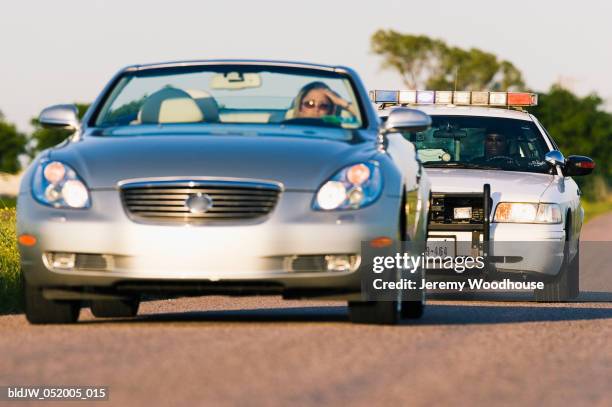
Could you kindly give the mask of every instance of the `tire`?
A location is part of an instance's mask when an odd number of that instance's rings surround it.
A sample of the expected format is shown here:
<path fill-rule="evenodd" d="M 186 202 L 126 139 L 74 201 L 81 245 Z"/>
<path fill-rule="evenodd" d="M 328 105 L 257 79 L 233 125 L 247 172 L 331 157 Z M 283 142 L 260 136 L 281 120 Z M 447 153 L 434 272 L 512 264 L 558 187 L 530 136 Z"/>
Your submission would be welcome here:
<path fill-rule="evenodd" d="M 578 239 L 578 249 L 568 268 L 568 282 L 569 284 L 568 289 L 569 299 L 575 299 L 579 296 L 580 292 L 580 271 L 579 262 L 580 252 L 579 248 L 580 242 Z"/>
<path fill-rule="evenodd" d="M 94 316 L 100 318 L 112 318 L 133 317 L 137 315 L 140 301 L 137 297 L 133 299 L 125 300 L 93 300 L 90 305 L 91 311 Z"/>
<path fill-rule="evenodd" d="M 544 283 L 544 289 L 540 290 L 535 290 L 535 300 L 539 302 L 563 302 L 575 299 L 579 296 L 579 247 L 580 243 L 578 239 L 578 249 L 574 257 L 570 262 L 568 258 L 567 248 L 566 251 L 562 268 L 559 274 L 553 281 Z"/>
<path fill-rule="evenodd" d="M 348 302 L 349 312 L 349 320 L 353 323 L 388 325 L 394 325 L 400 322 L 400 307 L 398 301 L 370 301 L 366 302 Z"/>
<path fill-rule="evenodd" d="M 423 316 L 425 307 L 425 295 L 424 291 L 419 289 L 417 292 L 403 293 L 403 298 L 401 306 L 400 317 L 403 319 L 419 319 Z M 404 210 L 400 215 L 400 221 L 399 236 L 402 241 L 406 241 L 408 237 L 405 230 L 406 219 Z M 421 280 L 425 278 L 425 274 L 424 269 L 421 268 L 417 273 L 417 279 L 416 277 L 417 286 L 421 286 Z M 402 208 L 405 208 L 405 196 L 402 200 Z M 428 200 L 431 201 L 431 192 Z M 424 236 L 428 235 L 427 230 Z"/>
<path fill-rule="evenodd" d="M 32 324 L 69 324 L 74 323 L 78 320 L 81 306 L 80 301 L 55 301 L 45 299 L 42 294 L 42 290 L 29 284 L 23 279 L 23 291 L 25 314 L 28 321 Z"/>
<path fill-rule="evenodd" d="M 404 298 L 402 302 L 401 313 L 401 317 L 405 319 L 419 319 L 423 316 L 425 308 L 425 294 L 424 290 L 419 289 L 413 292 L 403 293 Z M 421 286 L 421 280 L 425 278 L 425 273 L 422 268 L 416 273 L 418 276 L 414 279 L 419 287 Z"/>
<path fill-rule="evenodd" d="M 402 301 L 401 317 L 407 319 L 419 319 L 423 316 L 425 307 L 425 303 L 422 301 Z"/>

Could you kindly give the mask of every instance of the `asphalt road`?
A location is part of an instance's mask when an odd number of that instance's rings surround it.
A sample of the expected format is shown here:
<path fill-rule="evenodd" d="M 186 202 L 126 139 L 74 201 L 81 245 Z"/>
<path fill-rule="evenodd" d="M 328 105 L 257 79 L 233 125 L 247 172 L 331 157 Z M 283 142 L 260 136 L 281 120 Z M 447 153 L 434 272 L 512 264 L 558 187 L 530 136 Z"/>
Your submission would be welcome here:
<path fill-rule="evenodd" d="M 136 320 L 94 320 L 88 310 L 83 310 L 80 323 L 74 326 L 29 326 L 22 315 L 0 316 L 0 385 L 108 385 L 111 400 L 98 405 L 338 405 L 510 405 L 612 405 L 612 269 L 612 243 L 591 243 L 582 253 L 581 302 L 566 304 L 542 304 L 512 301 L 506 302 L 442 300 L 431 300 L 423 320 L 394 327 L 353 325 L 347 322 L 346 307 L 337 303 L 287 302 L 274 298 L 195 298 L 144 303 Z M 612 215 L 606 215 L 585 226 L 581 240 L 612 240 Z"/>

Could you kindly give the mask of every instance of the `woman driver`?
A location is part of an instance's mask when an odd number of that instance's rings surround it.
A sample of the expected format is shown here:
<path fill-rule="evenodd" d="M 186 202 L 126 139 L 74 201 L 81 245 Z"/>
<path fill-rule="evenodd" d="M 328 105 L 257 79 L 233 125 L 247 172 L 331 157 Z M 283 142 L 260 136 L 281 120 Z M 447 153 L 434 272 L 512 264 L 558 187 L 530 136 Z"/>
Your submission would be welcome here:
<path fill-rule="evenodd" d="M 343 109 L 356 116 L 356 110 L 352 103 L 347 101 L 342 98 L 332 90 L 323 82 L 312 82 L 306 85 L 301 89 L 296 97 L 294 106 L 296 118 L 320 118 L 324 116 L 336 114 L 336 107 Z"/>

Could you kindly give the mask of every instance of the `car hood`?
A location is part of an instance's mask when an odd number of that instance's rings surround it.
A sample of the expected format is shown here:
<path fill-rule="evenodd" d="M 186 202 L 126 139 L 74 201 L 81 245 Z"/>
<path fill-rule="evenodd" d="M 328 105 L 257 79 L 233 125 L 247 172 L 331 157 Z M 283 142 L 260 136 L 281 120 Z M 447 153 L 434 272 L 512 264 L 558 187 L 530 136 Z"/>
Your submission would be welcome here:
<path fill-rule="evenodd" d="M 538 202 L 545 191 L 550 186 L 554 179 L 552 175 L 544 174 L 494 170 L 456 169 L 427 168 L 426 170 L 432 184 L 432 192 L 482 192 L 484 183 L 489 183 L 491 187 L 491 196 L 495 202 L 506 201 L 531 202 Z"/>
<path fill-rule="evenodd" d="M 275 181 L 282 183 L 285 189 L 314 191 L 325 181 L 345 165 L 367 160 L 376 154 L 375 143 L 368 139 L 352 142 L 326 139 L 281 136 L 241 135 L 176 135 L 157 136 L 88 136 L 79 141 L 51 151 L 49 158 L 70 164 L 92 189 L 115 188 L 120 181 L 147 178 L 175 177 L 183 179 L 193 177 L 234 178 Z"/>

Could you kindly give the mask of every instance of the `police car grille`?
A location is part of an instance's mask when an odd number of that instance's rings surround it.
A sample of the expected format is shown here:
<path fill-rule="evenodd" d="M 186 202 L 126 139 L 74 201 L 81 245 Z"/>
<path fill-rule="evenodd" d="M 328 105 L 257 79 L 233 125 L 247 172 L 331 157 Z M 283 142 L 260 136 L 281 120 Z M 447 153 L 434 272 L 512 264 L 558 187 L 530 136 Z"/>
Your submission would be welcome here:
<path fill-rule="evenodd" d="M 223 222 L 239 220 L 248 220 L 261 218 L 269 214 L 276 205 L 282 188 L 278 184 L 256 182 L 214 181 L 185 181 L 175 182 L 142 182 L 124 185 L 121 190 L 122 199 L 127 212 L 134 220 L 147 222 L 178 223 Z M 210 201 L 210 206 L 204 211 L 194 211 L 187 204 L 188 199 L 194 196 L 206 196 Z"/>

